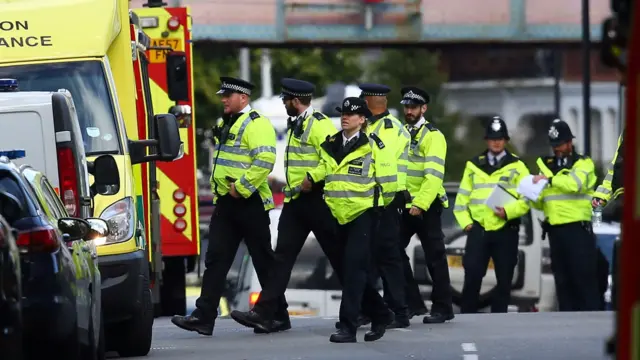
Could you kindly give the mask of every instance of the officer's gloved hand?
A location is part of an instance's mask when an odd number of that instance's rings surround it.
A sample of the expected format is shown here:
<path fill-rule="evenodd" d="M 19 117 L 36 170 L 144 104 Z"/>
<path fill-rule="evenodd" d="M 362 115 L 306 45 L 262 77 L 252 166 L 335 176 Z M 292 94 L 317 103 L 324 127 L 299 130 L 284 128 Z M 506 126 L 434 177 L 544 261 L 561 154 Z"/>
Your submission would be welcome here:
<path fill-rule="evenodd" d="M 406 190 L 402 190 L 404 191 L 396 192 L 396 193 L 393 200 L 392 201 L 391 205 L 396 207 L 400 209 L 404 209 L 405 208 L 407 203 L 411 202 L 411 197 L 408 191 Z"/>

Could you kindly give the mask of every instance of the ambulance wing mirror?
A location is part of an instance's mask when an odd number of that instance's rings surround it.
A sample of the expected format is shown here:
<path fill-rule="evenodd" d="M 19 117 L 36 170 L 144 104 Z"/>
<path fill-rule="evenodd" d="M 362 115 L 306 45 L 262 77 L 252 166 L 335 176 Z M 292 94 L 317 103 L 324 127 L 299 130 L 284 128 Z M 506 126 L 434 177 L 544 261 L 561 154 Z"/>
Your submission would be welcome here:
<path fill-rule="evenodd" d="M 113 195 L 118 193 L 120 188 L 120 183 L 119 170 L 116 162 L 113 156 L 109 155 L 101 155 L 88 165 L 88 171 L 89 173 L 94 176 L 94 183 L 92 187 L 95 187 L 95 193 L 102 195 Z"/>
<path fill-rule="evenodd" d="M 183 145 L 180 138 L 178 123 L 176 117 L 172 114 L 159 114 L 154 116 L 155 138 L 146 140 L 128 141 L 130 158 L 132 164 L 136 164 L 154 161 L 172 161 L 180 158 L 183 153 Z"/>
<path fill-rule="evenodd" d="M 168 97 L 173 101 L 189 101 L 189 82 L 187 58 L 185 52 L 171 51 L 166 56 L 167 87 L 168 91 Z"/>

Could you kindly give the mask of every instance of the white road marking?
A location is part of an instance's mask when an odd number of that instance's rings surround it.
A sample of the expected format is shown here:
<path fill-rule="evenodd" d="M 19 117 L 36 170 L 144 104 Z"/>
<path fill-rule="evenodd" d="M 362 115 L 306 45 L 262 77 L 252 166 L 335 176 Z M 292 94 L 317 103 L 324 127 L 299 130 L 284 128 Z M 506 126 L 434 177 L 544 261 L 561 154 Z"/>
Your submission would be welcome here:
<path fill-rule="evenodd" d="M 463 360 L 479 360 L 479 358 L 477 354 L 464 354 L 463 356 Z"/>
<path fill-rule="evenodd" d="M 462 343 L 461 346 L 464 352 L 476 352 L 477 350 L 475 343 Z"/>
<path fill-rule="evenodd" d="M 392 330 L 404 332 L 409 332 L 413 331 L 411 329 L 401 328 L 396 328 L 392 329 L 389 330 Z"/>

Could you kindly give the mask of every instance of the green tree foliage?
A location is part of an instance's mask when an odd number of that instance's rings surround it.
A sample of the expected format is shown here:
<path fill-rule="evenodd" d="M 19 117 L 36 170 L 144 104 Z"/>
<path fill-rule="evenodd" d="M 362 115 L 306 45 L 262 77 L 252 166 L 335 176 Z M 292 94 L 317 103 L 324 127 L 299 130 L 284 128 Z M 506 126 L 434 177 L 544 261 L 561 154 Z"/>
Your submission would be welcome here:
<path fill-rule="evenodd" d="M 355 82 L 362 77 L 363 71 L 360 61 L 360 51 L 349 49 L 340 50 L 332 49 L 312 48 L 314 49 L 271 49 L 271 53 L 272 69 L 271 68 L 273 93 L 279 95 L 280 87 L 280 78 L 291 77 L 311 82 L 316 85 L 316 96 L 322 96 L 325 92 L 326 86 L 337 81 L 348 83 Z M 256 98 L 260 96 L 261 90 L 260 67 L 261 49 L 254 49 L 251 55 L 251 81 L 258 86 Z"/>
<path fill-rule="evenodd" d="M 367 77 L 372 81 L 388 85 L 394 90 L 388 97 L 389 101 L 389 107 L 395 107 L 402 113 L 400 88 L 411 85 L 420 87 L 429 93 L 431 100 L 425 117 L 436 125 L 445 136 L 447 140 L 447 152 L 445 181 L 459 181 L 462 175 L 466 161 L 485 148 L 483 138 L 484 130 L 479 122 L 470 122 L 459 114 L 447 114 L 444 105 L 444 98 L 441 93 L 442 84 L 447 80 L 447 76 L 439 69 L 439 58 L 438 54 L 422 49 L 389 49 L 384 51 L 379 59 L 371 64 Z M 464 134 L 460 134 L 460 130 L 463 125 L 468 126 Z"/>

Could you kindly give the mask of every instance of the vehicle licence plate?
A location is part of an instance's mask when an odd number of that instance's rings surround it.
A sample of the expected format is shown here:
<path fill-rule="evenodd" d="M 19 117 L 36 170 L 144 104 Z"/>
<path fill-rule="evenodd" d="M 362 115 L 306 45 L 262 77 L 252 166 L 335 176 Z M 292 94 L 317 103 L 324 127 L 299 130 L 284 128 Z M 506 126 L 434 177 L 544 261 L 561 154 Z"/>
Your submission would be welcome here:
<path fill-rule="evenodd" d="M 447 257 L 448 265 L 449 267 L 456 268 L 463 268 L 462 257 L 463 256 L 455 255 L 448 255 Z M 488 267 L 488 269 L 494 269 L 493 259 L 490 259 Z"/>
<path fill-rule="evenodd" d="M 183 46 L 182 39 L 178 38 L 166 38 L 162 39 L 151 39 L 151 47 L 170 47 L 174 51 L 184 51 Z M 164 63 L 166 60 L 166 50 L 150 50 L 148 55 L 150 63 Z"/>

